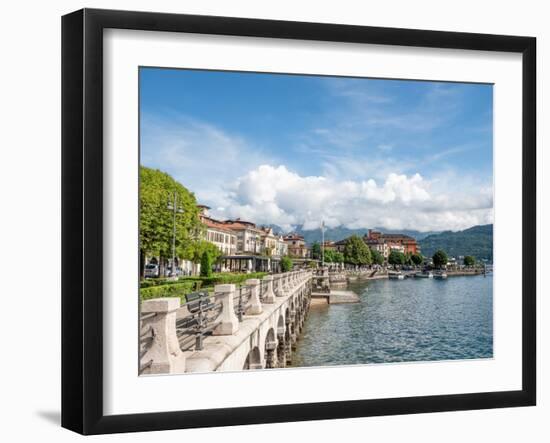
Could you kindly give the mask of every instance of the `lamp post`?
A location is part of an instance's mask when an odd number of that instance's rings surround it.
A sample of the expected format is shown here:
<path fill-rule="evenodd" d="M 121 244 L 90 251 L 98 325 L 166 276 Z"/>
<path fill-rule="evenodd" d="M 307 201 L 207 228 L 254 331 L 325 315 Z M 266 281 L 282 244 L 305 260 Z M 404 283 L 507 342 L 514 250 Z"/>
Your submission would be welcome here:
<path fill-rule="evenodd" d="M 175 254 L 176 231 L 176 214 L 178 213 L 182 214 L 184 212 L 182 207 L 178 206 L 177 195 L 176 191 L 174 191 L 172 199 L 169 198 L 167 206 L 167 210 L 173 211 L 173 225 L 172 248 L 172 260 L 170 277 L 176 277 L 175 261 L 175 257 L 176 253 Z"/>

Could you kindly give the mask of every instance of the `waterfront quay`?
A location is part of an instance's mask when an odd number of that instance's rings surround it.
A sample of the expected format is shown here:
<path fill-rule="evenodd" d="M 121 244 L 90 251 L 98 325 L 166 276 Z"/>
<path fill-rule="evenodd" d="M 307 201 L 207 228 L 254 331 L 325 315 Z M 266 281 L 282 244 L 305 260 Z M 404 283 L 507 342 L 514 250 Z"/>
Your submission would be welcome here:
<path fill-rule="evenodd" d="M 274 368 L 288 366 L 292 361 L 292 355 L 309 309 L 312 289 L 312 273 L 309 269 L 266 276 L 262 279 L 249 279 L 240 288 L 233 284 L 215 285 L 213 293 L 198 293 L 182 304 L 179 298 L 167 297 L 143 301 L 141 307 L 140 374 L 168 374 Z"/>

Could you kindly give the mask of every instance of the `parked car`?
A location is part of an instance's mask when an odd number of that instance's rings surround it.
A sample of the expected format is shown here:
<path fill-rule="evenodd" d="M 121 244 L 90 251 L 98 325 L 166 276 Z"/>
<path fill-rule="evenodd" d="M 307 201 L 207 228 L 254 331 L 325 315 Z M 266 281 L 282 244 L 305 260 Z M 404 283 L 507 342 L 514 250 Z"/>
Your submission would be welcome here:
<path fill-rule="evenodd" d="M 149 264 L 145 265 L 144 273 L 144 277 L 147 278 L 154 278 L 159 277 L 159 269 L 158 265 L 154 264 Z"/>

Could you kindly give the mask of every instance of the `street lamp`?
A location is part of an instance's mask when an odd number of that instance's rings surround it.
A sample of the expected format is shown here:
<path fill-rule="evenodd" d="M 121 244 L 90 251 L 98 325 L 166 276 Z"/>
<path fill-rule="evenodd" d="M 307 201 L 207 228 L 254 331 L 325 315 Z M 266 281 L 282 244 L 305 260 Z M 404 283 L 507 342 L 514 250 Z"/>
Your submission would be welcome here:
<path fill-rule="evenodd" d="M 177 195 L 176 191 L 174 191 L 172 199 L 169 198 L 167 206 L 167 210 L 173 211 L 173 226 L 172 249 L 172 259 L 171 270 L 170 277 L 176 277 L 175 260 L 175 256 L 176 228 L 176 214 L 180 213 L 181 214 L 185 213 L 182 207 L 178 206 Z"/>

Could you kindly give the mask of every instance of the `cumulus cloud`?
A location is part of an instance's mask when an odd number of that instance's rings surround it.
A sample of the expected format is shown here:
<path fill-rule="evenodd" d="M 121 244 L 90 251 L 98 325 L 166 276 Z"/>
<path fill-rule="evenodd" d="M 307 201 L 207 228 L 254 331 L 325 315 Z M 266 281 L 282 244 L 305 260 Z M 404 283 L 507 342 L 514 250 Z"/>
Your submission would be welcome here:
<path fill-rule="evenodd" d="M 478 224 L 492 223 L 493 211 L 492 187 L 481 188 L 475 193 L 448 188 L 441 182 L 426 180 L 419 174 L 410 175 L 389 173 L 384 181 L 369 180 L 343 180 L 322 176 L 301 176 L 282 165 L 263 164 L 239 177 L 231 187 L 227 205 L 214 211 L 217 216 L 231 218 L 239 217 L 261 224 L 277 224 L 288 231 L 297 225 L 303 225 L 304 229 L 317 229 L 323 219 L 328 227 L 345 226 L 351 228 L 363 228 L 381 226 L 390 229 L 413 229 L 421 231 L 462 229 Z"/>

